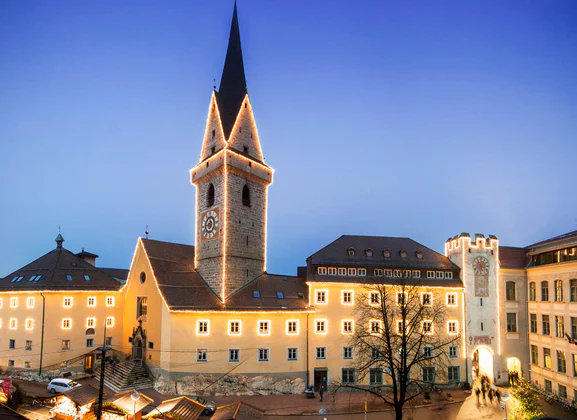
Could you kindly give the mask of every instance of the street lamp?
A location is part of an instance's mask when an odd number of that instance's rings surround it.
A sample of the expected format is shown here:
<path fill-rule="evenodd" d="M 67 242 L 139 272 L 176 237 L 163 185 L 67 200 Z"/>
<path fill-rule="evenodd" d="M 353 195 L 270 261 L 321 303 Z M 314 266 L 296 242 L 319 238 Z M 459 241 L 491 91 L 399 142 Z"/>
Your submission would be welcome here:
<path fill-rule="evenodd" d="M 133 420 L 134 420 L 135 416 L 135 409 L 136 403 L 140 398 L 140 394 L 136 391 L 131 394 L 131 399 L 132 399 L 134 403 L 133 408 L 133 417 L 132 415 Z"/>
<path fill-rule="evenodd" d="M 507 411 L 507 401 L 508 401 L 510 397 L 509 394 L 505 393 L 503 393 L 502 398 L 503 401 L 505 406 L 505 420 L 509 419 L 508 418 Z"/>

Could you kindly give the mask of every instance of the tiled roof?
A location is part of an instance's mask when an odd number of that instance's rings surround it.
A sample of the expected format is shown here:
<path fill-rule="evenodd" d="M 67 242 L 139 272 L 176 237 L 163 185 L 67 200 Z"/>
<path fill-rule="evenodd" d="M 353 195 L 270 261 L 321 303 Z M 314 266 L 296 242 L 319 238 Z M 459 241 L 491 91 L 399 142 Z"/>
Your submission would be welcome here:
<path fill-rule="evenodd" d="M 310 264 L 316 265 L 353 266 L 367 267 L 400 268 L 409 267 L 415 269 L 431 269 L 458 270 L 460 268 L 443 255 L 409 238 L 391 237 L 367 236 L 344 235 L 309 257 Z M 354 249 L 355 255 L 351 256 L 347 253 L 350 248 Z M 365 254 L 368 249 L 372 250 L 372 257 Z M 390 251 L 390 257 L 385 257 L 384 250 Z M 400 253 L 406 250 L 406 258 L 402 258 Z M 422 258 L 418 258 L 417 251 L 422 252 Z"/>
<path fill-rule="evenodd" d="M 125 411 L 129 413 L 137 413 L 154 401 L 154 400 L 143 394 L 135 390 L 130 390 L 114 395 L 110 400 L 106 401 Z M 135 392 L 139 395 L 139 399 L 135 401 L 131 396 Z"/>
<path fill-rule="evenodd" d="M 0 291 L 23 290 L 103 290 L 117 291 L 121 288 L 121 284 L 109 275 L 85 261 L 81 258 L 64 248 L 57 248 L 27 265 L 15 271 L 0 281 Z M 12 279 L 23 277 L 18 281 L 12 283 Z M 69 275 L 72 280 L 67 280 Z"/>
<path fill-rule="evenodd" d="M 499 246 L 499 263 L 502 268 L 525 268 L 529 264 L 530 260 L 527 254 L 527 250 L 524 248 L 513 247 Z"/>
<path fill-rule="evenodd" d="M 165 413 L 171 415 L 171 418 L 175 418 L 181 420 L 197 420 L 204 411 L 205 407 L 197 402 L 185 396 L 180 397 L 164 401 L 147 415 L 145 418 L 157 418 L 155 417 L 163 418 L 161 413 Z"/>
<path fill-rule="evenodd" d="M 146 239 L 141 239 L 149 259 L 161 293 L 170 309 L 174 311 L 185 310 L 228 310 L 235 309 L 240 310 L 263 309 L 304 309 L 307 304 L 307 287 L 304 279 L 298 277 L 274 275 L 265 273 L 238 291 L 223 304 L 219 298 L 206 283 L 194 268 L 194 246 Z M 259 290 L 261 298 L 253 298 L 253 290 Z M 277 298 L 277 292 L 283 292 L 284 299 Z M 299 298 L 299 292 L 303 297 Z"/>
<path fill-rule="evenodd" d="M 89 384 L 85 384 L 65 392 L 63 395 L 69 398 L 79 406 L 83 406 L 97 400 L 99 391 Z"/>
<path fill-rule="evenodd" d="M 28 418 L 24 416 L 13 410 L 4 404 L 0 402 L 0 418 L 2 419 L 11 420 L 28 419 Z"/>
<path fill-rule="evenodd" d="M 210 420 L 260 420 L 264 418 L 264 412 L 261 410 L 251 405 L 244 402 L 238 402 L 230 404 L 224 406 L 218 407 L 215 413 Z"/>
<path fill-rule="evenodd" d="M 129 271 L 128 269 L 106 268 L 102 267 L 98 267 L 99 270 L 105 273 L 119 281 L 124 282 L 126 281 L 128 277 Z"/>
<path fill-rule="evenodd" d="M 551 243 L 552 242 L 560 241 L 568 239 L 573 238 L 573 237 L 577 239 L 577 230 L 560 235 L 529 245 L 527 248 L 531 248 Z"/>

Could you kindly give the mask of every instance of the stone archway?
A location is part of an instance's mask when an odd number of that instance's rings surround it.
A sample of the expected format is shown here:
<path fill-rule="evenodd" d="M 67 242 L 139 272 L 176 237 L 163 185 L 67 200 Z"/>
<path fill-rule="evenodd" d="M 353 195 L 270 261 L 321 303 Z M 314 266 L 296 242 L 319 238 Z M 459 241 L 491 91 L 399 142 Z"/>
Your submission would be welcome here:
<path fill-rule="evenodd" d="M 132 358 L 134 361 L 138 361 L 142 360 L 143 356 L 143 348 L 142 350 L 143 344 L 141 338 L 137 338 L 133 340 L 132 349 Z"/>
<path fill-rule="evenodd" d="M 484 346 L 480 346 L 473 352 L 472 359 L 472 365 L 473 369 L 472 376 L 474 380 L 481 375 L 485 375 L 489 377 L 493 382 L 494 376 L 493 357 L 493 353 L 489 347 Z"/>
<path fill-rule="evenodd" d="M 142 328 L 142 322 L 143 321 L 139 320 L 139 327 L 134 328 L 132 338 L 132 359 L 135 361 L 143 361 L 145 357 L 145 349 L 146 337 L 145 332 Z"/>
<path fill-rule="evenodd" d="M 507 370 L 510 372 L 517 372 L 520 378 L 521 376 L 522 378 L 522 373 L 521 362 L 519 358 L 515 357 L 509 357 L 507 360 Z"/>

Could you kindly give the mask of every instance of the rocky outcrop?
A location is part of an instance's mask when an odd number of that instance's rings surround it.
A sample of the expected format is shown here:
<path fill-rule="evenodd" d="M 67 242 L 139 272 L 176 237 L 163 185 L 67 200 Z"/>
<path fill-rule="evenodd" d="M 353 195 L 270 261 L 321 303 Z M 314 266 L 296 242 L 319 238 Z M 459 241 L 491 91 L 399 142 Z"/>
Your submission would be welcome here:
<path fill-rule="evenodd" d="M 155 382 L 154 387 L 158 392 L 165 394 L 194 395 L 200 394 L 205 395 L 226 396 L 286 394 L 298 394 L 304 392 L 306 384 L 302 378 L 276 380 L 272 377 L 266 376 L 260 376 L 250 377 L 242 375 L 228 375 L 220 379 L 216 376 L 199 374 L 192 376 L 186 376 L 177 380 L 170 379 L 160 375 Z"/>
<path fill-rule="evenodd" d="M 31 371 L 27 370 L 19 370 L 10 372 L 9 376 L 13 378 L 36 382 L 42 382 L 46 383 L 55 378 L 60 378 L 65 377 L 69 379 L 76 380 L 88 377 L 91 375 L 82 371 L 62 371 L 57 369 L 55 370 L 45 371 L 40 375 L 36 372 Z"/>

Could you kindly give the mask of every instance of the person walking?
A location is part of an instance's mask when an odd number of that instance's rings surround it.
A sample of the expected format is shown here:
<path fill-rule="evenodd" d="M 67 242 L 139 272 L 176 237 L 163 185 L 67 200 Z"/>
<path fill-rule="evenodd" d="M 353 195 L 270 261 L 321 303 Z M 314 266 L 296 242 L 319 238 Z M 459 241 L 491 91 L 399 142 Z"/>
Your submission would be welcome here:
<path fill-rule="evenodd" d="M 501 399 L 501 395 L 499 389 L 496 389 L 495 392 L 495 398 L 498 406 L 499 406 Z"/>
<path fill-rule="evenodd" d="M 481 387 L 481 391 L 483 398 L 484 404 L 486 401 L 486 388 L 484 385 Z"/>
<path fill-rule="evenodd" d="M 323 387 L 322 384 L 319 390 L 319 392 L 320 400 L 318 401 L 322 402 L 323 400 L 323 395 L 324 389 L 323 391 Z"/>
<path fill-rule="evenodd" d="M 477 404 L 478 407 L 480 404 L 480 396 L 481 390 L 477 387 L 475 387 L 475 392 Z"/>

